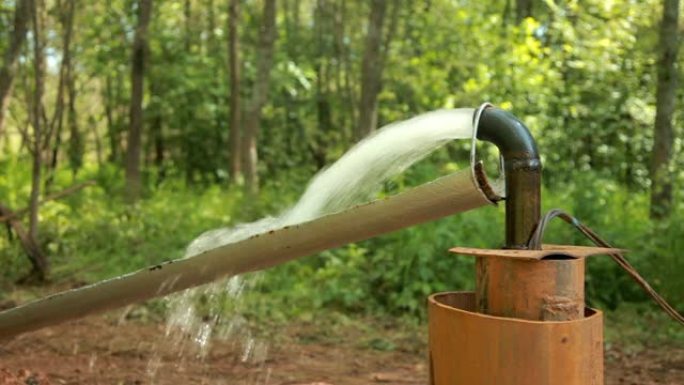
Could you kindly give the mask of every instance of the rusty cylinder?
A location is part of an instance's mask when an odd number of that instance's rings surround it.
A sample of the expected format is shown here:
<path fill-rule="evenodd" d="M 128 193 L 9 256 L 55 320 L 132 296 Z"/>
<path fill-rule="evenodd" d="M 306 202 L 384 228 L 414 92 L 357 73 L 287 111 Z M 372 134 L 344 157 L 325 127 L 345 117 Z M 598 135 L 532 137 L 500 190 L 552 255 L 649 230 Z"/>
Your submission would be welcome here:
<path fill-rule="evenodd" d="M 571 321 L 532 321 L 515 318 L 496 317 L 476 312 L 475 293 L 454 292 L 431 295 L 429 302 L 430 384 L 435 385 L 603 385 L 603 325 L 601 311 L 586 308 L 582 318 Z"/>
<path fill-rule="evenodd" d="M 540 321 L 568 321 L 583 318 L 585 301 L 584 290 L 584 279 L 585 263 L 584 259 L 569 258 L 562 256 L 551 256 L 541 260 L 525 260 L 509 258 L 480 258 L 477 268 L 484 269 L 486 273 L 478 273 L 476 277 L 481 278 L 476 284 L 476 303 L 480 312 L 495 316 L 517 318 Z"/>
<path fill-rule="evenodd" d="M 601 312 L 584 306 L 584 269 L 586 256 L 613 253 L 617 249 L 561 245 L 544 245 L 538 250 L 452 248 L 451 252 L 475 257 L 486 266 L 486 273 L 478 272 L 490 284 L 476 287 L 476 292 L 435 294 L 429 298 L 429 326 L 431 385 L 603 385 L 603 324 Z M 478 311 L 485 306 L 486 313 Z"/>

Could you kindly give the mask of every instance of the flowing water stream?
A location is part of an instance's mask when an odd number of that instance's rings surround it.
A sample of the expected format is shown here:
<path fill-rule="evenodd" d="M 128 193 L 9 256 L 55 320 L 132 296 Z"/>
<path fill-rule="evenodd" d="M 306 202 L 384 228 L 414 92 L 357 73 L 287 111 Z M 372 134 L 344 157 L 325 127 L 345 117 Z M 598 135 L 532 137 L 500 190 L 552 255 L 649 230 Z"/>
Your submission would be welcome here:
<path fill-rule="evenodd" d="M 263 218 L 254 222 L 207 231 L 194 240 L 187 248 L 185 256 L 189 257 L 214 248 L 242 240 L 267 231 L 311 220 L 329 214 L 341 211 L 370 200 L 381 188 L 384 182 L 402 172 L 412 165 L 449 141 L 457 139 L 470 139 L 473 134 L 473 108 L 462 108 L 429 112 L 407 120 L 386 126 L 357 144 L 332 165 L 315 176 L 297 203 L 279 216 Z M 208 353 L 212 338 L 231 339 L 242 348 L 242 361 L 264 362 L 268 352 L 268 344 L 253 338 L 246 321 L 240 314 L 233 315 L 228 319 L 222 319 L 220 312 L 198 308 L 198 301 L 211 304 L 213 299 L 227 296 L 230 301 L 239 302 L 245 289 L 255 284 L 255 278 L 246 279 L 242 276 L 235 276 L 226 280 L 189 290 L 170 297 L 170 310 L 167 323 L 167 337 L 177 346 L 178 360 L 173 362 L 174 367 L 187 359 L 202 359 Z M 164 364 L 159 357 L 154 357 L 149 364 L 149 374 L 153 378 L 158 369 Z"/>

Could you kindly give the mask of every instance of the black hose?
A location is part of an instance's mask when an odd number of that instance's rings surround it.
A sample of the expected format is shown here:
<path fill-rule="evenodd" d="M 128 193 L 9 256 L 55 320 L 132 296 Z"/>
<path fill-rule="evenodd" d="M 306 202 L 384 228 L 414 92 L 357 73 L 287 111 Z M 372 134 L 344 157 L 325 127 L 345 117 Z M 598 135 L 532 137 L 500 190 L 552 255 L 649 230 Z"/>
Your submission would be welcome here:
<path fill-rule="evenodd" d="M 612 248 L 610 244 L 601 238 L 592 230 L 574 217 L 559 209 L 553 209 L 546 213 L 541 219 L 528 242 L 528 248 L 533 249 L 540 249 L 544 233 L 549 222 L 553 219 L 557 217 L 572 225 L 598 246 Z M 659 294 L 651 286 L 625 258 L 621 253 L 610 253 L 609 256 L 633 278 L 670 317 L 684 326 L 684 317 Z"/>

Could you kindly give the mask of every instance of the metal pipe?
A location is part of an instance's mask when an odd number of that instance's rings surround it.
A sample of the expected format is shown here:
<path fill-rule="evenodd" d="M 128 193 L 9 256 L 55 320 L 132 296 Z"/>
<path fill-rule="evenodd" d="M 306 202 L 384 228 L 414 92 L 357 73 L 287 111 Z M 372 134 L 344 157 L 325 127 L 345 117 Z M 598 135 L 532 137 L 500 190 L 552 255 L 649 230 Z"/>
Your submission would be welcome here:
<path fill-rule="evenodd" d="M 475 113 L 479 115 L 477 130 L 477 138 L 489 142 L 497 146 L 503 160 L 503 169 L 505 181 L 505 204 L 506 210 L 505 249 L 526 249 L 529 240 L 541 216 L 541 173 L 542 167 L 536 144 L 527 127 L 511 113 L 488 105 L 484 105 Z M 505 313 L 500 312 L 502 305 L 497 299 L 502 294 L 517 290 L 519 284 L 529 284 L 523 279 L 521 283 L 512 278 L 501 282 L 499 272 L 511 273 L 516 270 L 512 264 L 521 263 L 503 258 L 486 258 L 478 257 L 476 263 L 476 306 L 479 312 L 492 315 L 504 315 L 509 317 L 537 319 L 537 315 L 542 313 L 542 309 L 528 309 L 516 303 L 504 301 Z M 534 294 L 526 292 L 524 296 Z"/>
<path fill-rule="evenodd" d="M 494 191 L 484 182 L 486 178 L 479 165 L 475 165 L 475 172 L 468 169 L 446 176 L 403 193 L 299 224 L 259 234 L 244 240 L 219 247 L 189 258 L 171 261 L 132 273 L 88 286 L 56 294 L 0 313 L 0 340 L 26 332 L 72 319 L 164 295 L 210 282 L 227 276 L 264 269 L 294 259 L 353 242 L 359 241 L 424 222 L 437 219 L 493 203 L 491 197 L 484 193 Z"/>
<path fill-rule="evenodd" d="M 491 106 L 485 106 L 480 117 L 477 132 L 478 139 L 490 142 L 497 146 L 503 158 L 506 187 L 505 199 L 506 211 L 506 248 L 519 249 L 524 249 L 541 215 L 541 176 L 542 166 L 536 144 L 527 127 L 511 113 Z"/>

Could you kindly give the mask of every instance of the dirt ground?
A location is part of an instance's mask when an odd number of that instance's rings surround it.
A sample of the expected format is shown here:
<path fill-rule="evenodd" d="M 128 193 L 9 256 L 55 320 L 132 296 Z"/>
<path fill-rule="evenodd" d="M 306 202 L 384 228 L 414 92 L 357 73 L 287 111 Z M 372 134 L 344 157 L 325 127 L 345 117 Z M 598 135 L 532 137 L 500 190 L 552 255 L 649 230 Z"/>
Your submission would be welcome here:
<path fill-rule="evenodd" d="M 237 385 L 258 384 L 283 385 L 420 384 L 427 384 L 427 371 L 423 346 L 416 349 L 404 349 L 400 346 L 380 350 L 369 347 L 360 347 L 352 341 L 358 337 L 354 331 L 337 330 L 339 340 L 335 342 L 306 339 L 300 326 L 282 332 L 286 336 L 268 344 L 268 352 L 244 361 L 245 347 L 230 341 L 215 341 L 203 361 L 192 354 L 181 354 L 165 335 L 164 326 L 136 321 L 119 322 L 110 317 L 91 317 L 86 319 L 20 336 L 0 346 L 0 385 L 110 384 L 119 385 L 156 384 L 213 384 Z M 606 350 L 606 385 L 646 385 L 657 384 L 684 385 L 684 349 L 670 347 L 647 350 L 630 354 L 614 347 Z"/>

